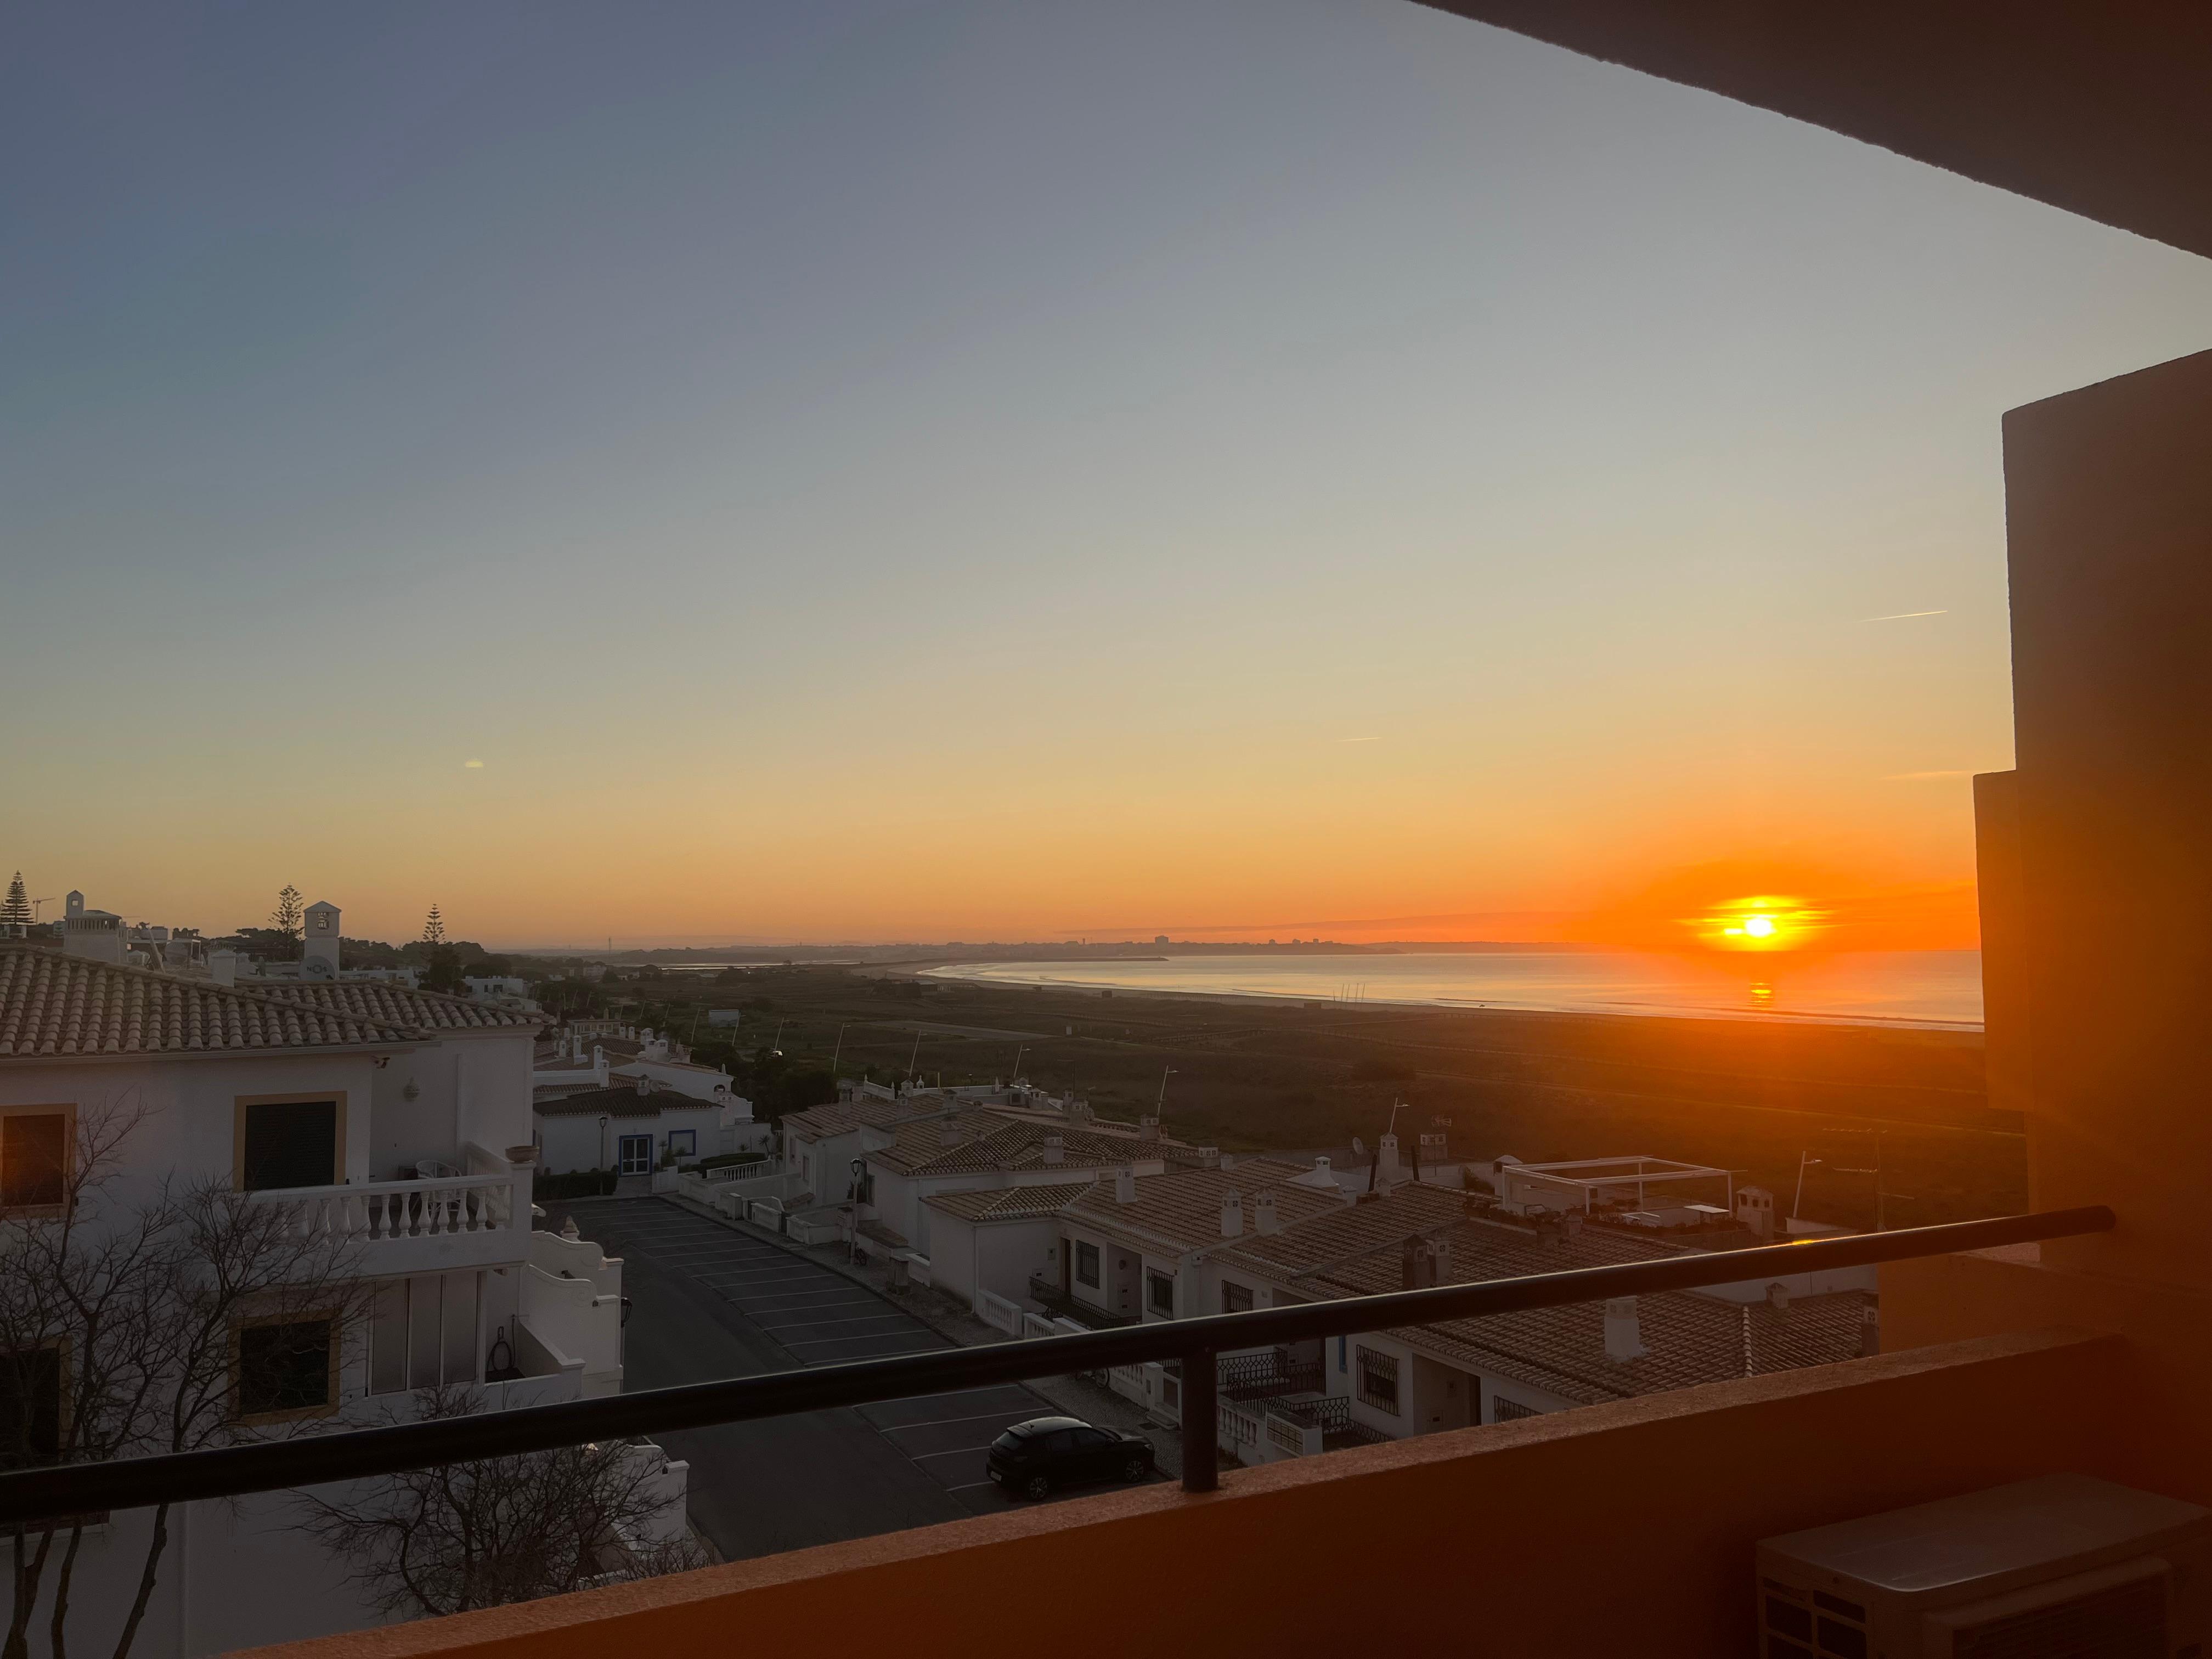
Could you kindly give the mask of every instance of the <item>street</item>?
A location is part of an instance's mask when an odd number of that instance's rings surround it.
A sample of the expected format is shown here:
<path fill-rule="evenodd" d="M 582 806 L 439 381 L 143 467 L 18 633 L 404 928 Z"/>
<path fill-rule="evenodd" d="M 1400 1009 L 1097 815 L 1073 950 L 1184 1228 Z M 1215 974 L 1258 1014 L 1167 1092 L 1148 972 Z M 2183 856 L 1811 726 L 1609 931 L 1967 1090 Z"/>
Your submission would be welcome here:
<path fill-rule="evenodd" d="M 745 1558 L 952 1519 L 1013 1503 L 987 1480 L 985 1457 L 989 1442 L 1008 1425 L 1057 1410 L 1024 1386 L 1004 1385 L 656 1436 L 670 1454 L 690 1462 L 690 1510 L 695 1525 L 726 1559 Z M 551 1225 L 573 1212 L 582 1234 L 624 1260 L 623 1288 L 632 1303 L 626 1334 L 625 1392 L 951 1346 L 948 1340 L 887 1298 L 819 1263 L 657 1197 L 548 1205 Z"/>

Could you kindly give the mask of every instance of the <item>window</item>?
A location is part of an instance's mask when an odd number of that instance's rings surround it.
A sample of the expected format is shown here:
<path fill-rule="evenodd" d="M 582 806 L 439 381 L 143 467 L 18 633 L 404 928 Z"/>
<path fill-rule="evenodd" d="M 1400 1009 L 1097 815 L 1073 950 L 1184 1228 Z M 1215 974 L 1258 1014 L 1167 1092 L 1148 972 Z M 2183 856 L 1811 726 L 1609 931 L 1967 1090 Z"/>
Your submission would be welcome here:
<path fill-rule="evenodd" d="M 58 1459 L 60 1448 L 63 1352 L 58 1344 L 21 1351 L 0 1358 L 0 1471 L 52 1463 Z"/>
<path fill-rule="evenodd" d="M 667 1136 L 667 1146 L 669 1152 L 681 1158 L 696 1156 L 696 1129 L 683 1130 L 671 1130 Z"/>
<path fill-rule="evenodd" d="M 1171 1318 L 1175 1313 L 1174 1297 L 1175 1279 L 1170 1274 L 1153 1273 L 1148 1275 L 1148 1297 L 1151 1311 Z"/>
<path fill-rule="evenodd" d="M 1254 1305 L 1254 1292 L 1250 1287 L 1224 1281 L 1222 1289 L 1223 1313 L 1232 1313 L 1251 1310 Z"/>
<path fill-rule="evenodd" d="M 234 1340 L 234 1370 L 236 1418 L 241 1421 L 276 1419 L 334 1408 L 336 1326 L 330 1317 L 267 1319 L 240 1327 Z"/>
<path fill-rule="evenodd" d="M 342 1182 L 343 1097 L 246 1097 L 236 1103 L 234 1182 L 244 1191 L 329 1186 Z"/>
<path fill-rule="evenodd" d="M 1357 1350 L 1358 1368 L 1357 1393 L 1361 1402 L 1393 1415 L 1399 1414 L 1399 1362 L 1396 1358 L 1361 1346 Z"/>
<path fill-rule="evenodd" d="M 376 1289 L 370 1324 L 370 1393 L 379 1395 L 480 1379 L 477 1347 L 478 1274 L 474 1270 L 443 1274 L 426 1274 L 385 1282 Z"/>
<path fill-rule="evenodd" d="M 11 1110 L 0 1118 L 0 1206 L 12 1212 L 47 1210 L 58 1212 L 66 1202 L 72 1137 L 72 1109 L 58 1106 Z"/>
<path fill-rule="evenodd" d="M 1079 1283 L 1097 1289 L 1100 1284 L 1100 1259 L 1098 1245 L 1087 1243 L 1078 1243 L 1075 1246 L 1075 1278 Z"/>
<path fill-rule="evenodd" d="M 1492 1401 L 1492 1422 L 1503 1422 L 1515 1420 L 1540 1414 L 1537 1408 L 1494 1395 Z"/>

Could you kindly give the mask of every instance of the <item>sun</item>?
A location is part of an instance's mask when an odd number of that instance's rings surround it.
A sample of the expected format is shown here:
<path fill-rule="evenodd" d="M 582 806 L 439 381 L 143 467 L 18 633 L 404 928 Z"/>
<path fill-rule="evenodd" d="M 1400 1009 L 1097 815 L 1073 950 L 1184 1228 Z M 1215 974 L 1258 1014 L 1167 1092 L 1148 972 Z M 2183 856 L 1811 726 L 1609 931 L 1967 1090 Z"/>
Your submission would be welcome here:
<path fill-rule="evenodd" d="M 1757 895 L 1720 902 L 1705 916 L 1685 920 L 1702 944 L 1721 950 L 1740 951 L 1784 951 L 1808 945 L 1820 931 L 1827 913 L 1808 906 L 1803 899 L 1790 895 Z"/>

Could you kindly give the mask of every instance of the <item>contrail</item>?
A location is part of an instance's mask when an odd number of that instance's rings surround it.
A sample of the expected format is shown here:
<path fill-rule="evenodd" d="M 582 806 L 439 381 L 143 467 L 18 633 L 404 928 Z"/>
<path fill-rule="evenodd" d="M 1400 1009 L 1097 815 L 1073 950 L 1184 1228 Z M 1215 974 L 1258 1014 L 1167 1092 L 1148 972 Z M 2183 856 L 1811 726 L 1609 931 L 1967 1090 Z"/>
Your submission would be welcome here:
<path fill-rule="evenodd" d="M 1948 614 L 1948 610 L 1932 610 L 1912 612 L 1900 613 L 1863 619 L 1866 623 L 1915 618 Z"/>

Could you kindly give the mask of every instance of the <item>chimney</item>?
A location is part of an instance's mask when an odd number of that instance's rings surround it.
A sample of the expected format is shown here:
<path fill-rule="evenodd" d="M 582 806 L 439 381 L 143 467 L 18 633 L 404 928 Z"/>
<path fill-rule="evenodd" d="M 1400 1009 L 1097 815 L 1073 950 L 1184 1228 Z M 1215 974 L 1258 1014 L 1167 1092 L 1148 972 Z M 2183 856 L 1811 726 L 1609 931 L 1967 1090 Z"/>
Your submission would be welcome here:
<path fill-rule="evenodd" d="M 224 949 L 210 951 L 208 963 L 211 976 L 217 984 L 233 987 L 236 981 L 240 957 L 239 953 L 231 950 Z"/>
<path fill-rule="evenodd" d="M 1401 1289 L 1407 1291 L 1425 1288 L 1424 1277 L 1431 1265 L 1426 1261 L 1421 1241 L 1417 1237 L 1408 1237 L 1404 1241 L 1401 1249 Z"/>
<path fill-rule="evenodd" d="M 638 1077 L 635 1083 L 635 1092 L 641 1097 L 651 1096 L 653 1085 L 650 1076 L 641 1073 Z"/>
<path fill-rule="evenodd" d="M 1790 1298 L 1787 1285 L 1784 1282 L 1777 1281 L 1770 1284 L 1766 1288 L 1765 1300 L 1768 1306 L 1775 1314 L 1786 1316 L 1790 1310 Z"/>
<path fill-rule="evenodd" d="M 1273 1191 L 1262 1191 L 1255 1201 L 1255 1222 L 1256 1231 L 1263 1237 L 1280 1233 L 1281 1224 L 1278 1215 L 1275 1195 Z"/>
<path fill-rule="evenodd" d="M 1400 1176 L 1399 1144 L 1395 1133 L 1386 1133 L 1379 1140 L 1379 1177 L 1385 1182 L 1395 1182 Z"/>
<path fill-rule="evenodd" d="M 1774 1200 L 1771 1191 L 1756 1186 L 1747 1186 L 1738 1190 L 1735 1202 L 1737 1220 L 1757 1237 L 1768 1240 L 1774 1236 Z"/>
<path fill-rule="evenodd" d="M 1562 1223 L 1566 1241 L 1572 1242 L 1577 1240 L 1584 1224 L 1584 1216 L 1580 1211 L 1569 1211 L 1564 1216 Z"/>
<path fill-rule="evenodd" d="M 1451 1266 L 1452 1250 L 1449 1239 L 1437 1239 L 1431 1242 L 1430 1250 L 1433 1264 L 1431 1282 L 1439 1285 L 1453 1283 Z"/>
<path fill-rule="evenodd" d="M 1635 1297 L 1609 1298 L 1605 1304 L 1603 1322 L 1605 1354 L 1612 1362 L 1626 1364 L 1645 1356 L 1649 1351 L 1641 1341 L 1640 1320 Z"/>
<path fill-rule="evenodd" d="M 1133 1170 L 1127 1165 L 1116 1170 L 1115 1176 L 1115 1200 L 1117 1204 L 1133 1204 L 1137 1199 L 1137 1183 Z"/>
<path fill-rule="evenodd" d="M 337 978 L 340 969 L 340 908 L 323 900 L 307 907 L 303 915 L 303 964 L 319 964 L 308 969 L 311 977 Z"/>
<path fill-rule="evenodd" d="M 1872 1357 L 1881 1352 L 1878 1304 L 1872 1297 L 1863 1303 L 1859 1340 L 1859 1352 L 1862 1357 Z"/>
<path fill-rule="evenodd" d="M 1220 1156 L 1218 1147 L 1202 1146 L 1197 1149 L 1197 1167 L 1211 1169 L 1220 1167 Z"/>
<path fill-rule="evenodd" d="M 1143 1141 L 1156 1141 L 1159 1137 L 1160 1120 L 1156 1116 L 1141 1116 L 1139 1121 L 1138 1139 Z"/>
<path fill-rule="evenodd" d="M 1221 1236 L 1224 1238 L 1234 1238 L 1241 1237 L 1243 1231 L 1243 1218 L 1241 1194 L 1233 1190 L 1224 1195 L 1221 1208 Z"/>
<path fill-rule="evenodd" d="M 1322 1174 L 1332 1174 L 1332 1160 L 1328 1156 L 1323 1155 L 1316 1158 L 1314 1166 L 1315 1172 Z"/>
<path fill-rule="evenodd" d="M 1042 1162 L 1048 1165 L 1057 1165 L 1065 1162 L 1065 1148 L 1064 1137 L 1057 1133 L 1050 1133 L 1042 1138 Z"/>

